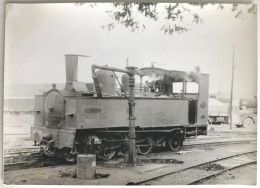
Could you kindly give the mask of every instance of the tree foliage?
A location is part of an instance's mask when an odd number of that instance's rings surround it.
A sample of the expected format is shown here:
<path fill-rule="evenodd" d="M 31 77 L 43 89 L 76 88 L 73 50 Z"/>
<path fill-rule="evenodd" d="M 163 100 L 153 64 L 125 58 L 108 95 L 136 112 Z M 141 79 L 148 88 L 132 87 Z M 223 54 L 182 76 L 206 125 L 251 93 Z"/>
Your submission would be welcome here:
<path fill-rule="evenodd" d="M 192 4 L 172 3 L 163 4 L 159 3 L 133 3 L 127 2 L 123 3 L 113 3 L 112 6 L 113 6 L 112 10 L 105 11 L 112 17 L 113 22 L 109 23 L 100 27 L 110 30 L 114 29 L 117 23 L 123 26 L 132 31 L 145 30 L 147 27 L 144 22 L 140 21 L 142 17 L 144 17 L 152 21 L 163 20 L 164 24 L 160 26 L 161 30 L 166 34 L 171 35 L 175 33 L 181 33 L 191 30 L 191 25 L 186 24 L 191 22 L 194 24 L 198 24 L 203 23 L 203 20 L 199 14 L 200 13 L 196 13 L 192 7 L 196 7 L 202 10 L 207 4 L 201 4 L 190 3 Z M 256 15 L 256 4 L 247 5 L 246 8 L 242 8 L 240 4 L 232 4 L 231 10 L 234 14 L 234 17 L 243 19 L 243 16 L 248 13 L 251 14 Z M 225 8 L 225 4 L 211 4 L 209 5 L 215 6 L 217 10 L 222 10 Z M 189 22 L 185 22 L 184 19 L 189 19 Z M 93 3 L 91 6 L 93 7 Z"/>

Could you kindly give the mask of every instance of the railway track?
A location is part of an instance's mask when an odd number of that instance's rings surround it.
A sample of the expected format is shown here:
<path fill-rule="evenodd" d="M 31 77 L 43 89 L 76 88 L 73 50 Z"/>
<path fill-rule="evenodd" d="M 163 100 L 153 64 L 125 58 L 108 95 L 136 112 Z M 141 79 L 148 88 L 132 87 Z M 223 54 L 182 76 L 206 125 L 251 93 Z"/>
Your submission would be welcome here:
<path fill-rule="evenodd" d="M 223 145 L 238 144 L 244 144 L 256 141 L 257 140 L 244 140 L 240 141 L 230 141 L 214 142 L 202 143 L 196 144 L 188 144 L 183 146 L 182 149 L 196 148 L 199 147 L 217 146 Z M 24 154 L 31 153 L 35 153 L 40 151 L 40 147 L 38 146 L 34 147 L 24 148 L 14 148 L 4 149 L 4 157 L 10 155 Z"/>
<path fill-rule="evenodd" d="M 255 140 L 249 140 L 233 141 L 226 141 L 216 142 L 200 143 L 184 145 L 182 148 L 184 150 L 192 148 L 198 148 L 202 147 L 217 146 L 226 145 L 241 144 L 245 144 L 253 142 L 254 142 L 258 141 L 254 139 Z"/>
<path fill-rule="evenodd" d="M 5 170 L 13 170 L 30 168 L 46 166 L 51 166 L 61 164 L 59 163 L 54 163 L 50 162 L 44 163 L 44 161 L 39 162 L 32 157 L 30 157 L 30 155 L 34 154 L 40 151 L 40 147 L 30 147 L 28 148 L 21 148 L 5 149 L 4 152 L 5 165 L 4 163 Z M 186 145 L 180 150 L 188 150 L 192 148 L 208 147 L 213 146 L 229 145 L 238 144 L 244 144 L 256 141 L 257 140 L 246 140 L 242 141 L 238 141 L 218 142 L 207 143 L 195 144 Z M 19 157 L 22 156 L 22 160 L 10 160 L 10 159 Z M 29 156 L 29 159 L 23 156 Z"/>
<path fill-rule="evenodd" d="M 4 155 L 8 155 L 19 154 L 31 153 L 38 152 L 40 151 L 40 147 L 38 146 L 34 147 L 24 148 L 12 148 L 4 149 Z"/>
<path fill-rule="evenodd" d="M 174 171 L 163 174 L 144 180 L 136 182 L 132 182 L 128 184 L 135 185 L 162 185 L 164 181 L 169 183 L 167 184 L 172 184 L 168 182 L 170 181 L 174 181 L 174 185 L 189 185 L 198 184 L 203 181 L 210 178 L 221 174 L 228 171 L 248 165 L 252 164 L 256 164 L 257 162 L 254 156 L 256 156 L 257 151 L 249 151 L 251 152 L 246 152 L 229 156 L 214 160 L 203 163 L 197 164 L 189 167 Z M 250 154 L 253 159 L 249 159 Z M 182 177 L 187 177 L 185 178 Z"/>
<path fill-rule="evenodd" d="M 30 163 L 28 162 L 34 161 L 35 157 L 36 154 L 39 153 L 40 149 L 39 147 L 35 147 L 31 148 L 14 148 L 4 149 L 4 165 L 5 169 L 16 169 L 27 168 L 31 165 L 26 165 Z"/>
<path fill-rule="evenodd" d="M 218 172 L 208 175 L 194 181 L 189 183 L 188 185 L 192 185 L 202 183 L 202 181 L 203 181 L 212 177 L 214 177 L 228 171 L 232 170 L 248 165 L 252 164 L 256 164 L 258 162 L 255 160 L 253 161 L 247 162 L 243 164 L 240 164 L 236 166 L 229 168 L 228 168 L 224 170 L 222 170 Z"/>
<path fill-rule="evenodd" d="M 19 156 L 34 154 L 38 153 L 40 151 L 40 147 L 38 146 L 34 147 L 22 148 L 14 148 L 4 149 L 4 152 L 5 166 L 11 164 L 9 165 L 20 164 L 23 162 L 27 162 L 25 161 L 9 162 L 5 162 L 10 160 L 7 159 L 13 158 Z M 203 143 L 195 144 L 191 144 L 185 145 L 180 149 L 183 151 L 193 148 L 201 148 L 215 146 L 227 145 L 240 144 L 245 144 L 256 141 L 257 140 L 244 140 L 242 141 L 234 141 L 216 142 Z"/>

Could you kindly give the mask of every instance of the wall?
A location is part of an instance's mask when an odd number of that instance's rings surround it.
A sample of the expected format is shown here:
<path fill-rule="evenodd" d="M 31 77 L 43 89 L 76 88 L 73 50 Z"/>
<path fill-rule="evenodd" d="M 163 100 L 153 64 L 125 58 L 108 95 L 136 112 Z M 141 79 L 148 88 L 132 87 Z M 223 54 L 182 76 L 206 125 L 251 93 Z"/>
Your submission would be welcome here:
<path fill-rule="evenodd" d="M 4 135 L 9 136 L 14 135 L 19 136 L 30 136 L 30 127 L 33 126 L 34 120 L 34 99 L 32 98 L 30 99 L 5 99 L 4 102 Z"/>

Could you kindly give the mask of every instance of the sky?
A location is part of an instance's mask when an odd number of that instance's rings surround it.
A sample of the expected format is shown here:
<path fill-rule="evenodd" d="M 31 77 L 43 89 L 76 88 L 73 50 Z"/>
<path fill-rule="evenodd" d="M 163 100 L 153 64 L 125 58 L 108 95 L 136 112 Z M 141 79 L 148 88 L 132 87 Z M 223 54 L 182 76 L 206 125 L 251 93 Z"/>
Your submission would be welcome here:
<path fill-rule="evenodd" d="M 191 10 L 198 13 L 203 20 L 203 24 L 195 24 L 189 21 L 183 23 L 190 26 L 190 30 L 181 34 L 176 33 L 172 35 L 164 34 L 160 29 L 166 20 L 160 19 L 155 22 L 137 15 L 137 19 L 143 22 L 147 28 L 143 31 L 132 32 L 118 23 L 111 32 L 100 27 L 113 21 L 106 11 L 111 9 L 111 3 L 101 3 L 93 8 L 87 3 L 80 6 L 73 4 L 11 4 L 7 5 L 5 36 L 5 85 L 17 83 L 65 83 L 65 54 L 79 54 L 92 56 L 88 58 L 79 58 L 79 81 L 92 82 L 90 68 L 92 64 L 106 65 L 125 69 L 127 57 L 130 65 L 141 68 L 151 66 L 151 62 L 159 62 L 154 66 L 167 69 L 192 72 L 195 66 L 200 66 L 201 72 L 210 75 L 210 93 L 229 93 L 231 85 L 231 75 L 233 56 L 233 45 L 234 49 L 235 70 L 234 75 L 234 92 L 239 98 L 256 96 L 257 74 L 257 28 L 256 16 L 247 13 L 243 18 L 236 18 L 229 5 L 225 5 L 224 10 L 218 10 L 216 6 L 208 5 L 202 9 L 187 5 Z M 158 6 L 160 13 L 165 3 Z"/>

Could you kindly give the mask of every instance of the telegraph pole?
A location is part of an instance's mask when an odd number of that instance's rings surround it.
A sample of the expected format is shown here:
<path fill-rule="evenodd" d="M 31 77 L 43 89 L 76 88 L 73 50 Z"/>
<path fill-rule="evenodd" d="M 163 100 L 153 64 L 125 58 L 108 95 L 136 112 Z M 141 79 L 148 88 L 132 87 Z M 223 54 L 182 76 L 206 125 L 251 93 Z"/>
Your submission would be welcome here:
<path fill-rule="evenodd" d="M 234 73 L 234 43 L 233 46 L 233 56 L 232 71 L 231 85 L 230 100 L 230 113 L 229 111 L 230 115 L 230 129 L 232 129 L 232 109 L 233 95 L 233 87 Z"/>

